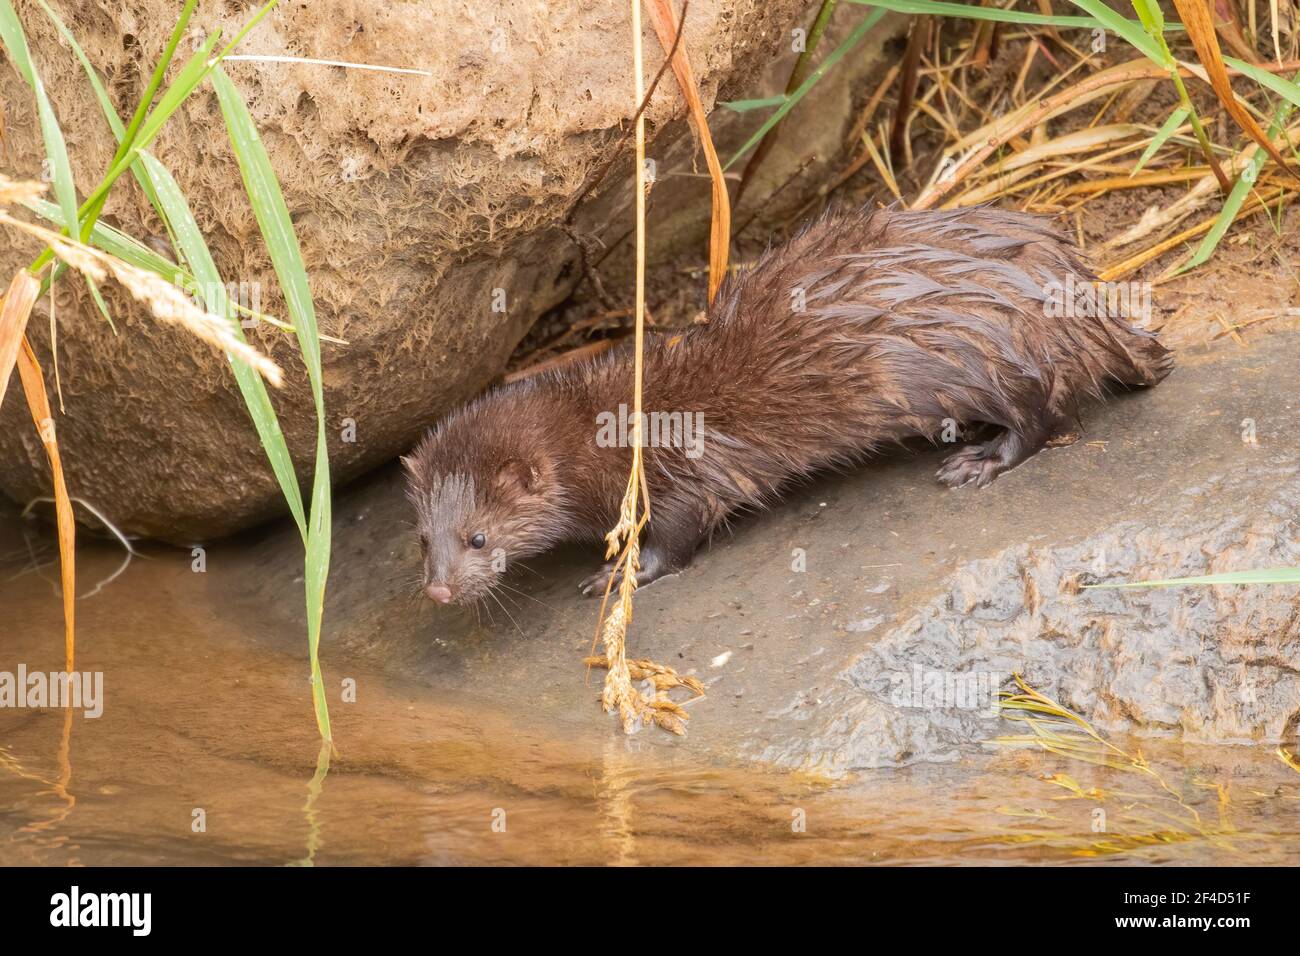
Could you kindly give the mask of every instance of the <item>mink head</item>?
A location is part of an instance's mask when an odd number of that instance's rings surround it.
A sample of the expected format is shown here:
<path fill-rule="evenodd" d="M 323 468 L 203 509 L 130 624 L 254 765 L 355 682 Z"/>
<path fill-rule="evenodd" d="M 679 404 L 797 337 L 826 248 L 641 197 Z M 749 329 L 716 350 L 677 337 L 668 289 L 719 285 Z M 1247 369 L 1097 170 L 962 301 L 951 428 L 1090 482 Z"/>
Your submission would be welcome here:
<path fill-rule="evenodd" d="M 438 603 L 472 604 L 486 597 L 512 562 L 544 551 L 561 536 L 563 495 L 555 461 L 543 450 L 540 436 L 501 420 L 485 421 L 482 405 L 452 415 L 424 436 L 411 455 L 402 459 L 408 475 L 408 496 L 416 508 L 416 525 L 423 558 L 424 594 Z"/>

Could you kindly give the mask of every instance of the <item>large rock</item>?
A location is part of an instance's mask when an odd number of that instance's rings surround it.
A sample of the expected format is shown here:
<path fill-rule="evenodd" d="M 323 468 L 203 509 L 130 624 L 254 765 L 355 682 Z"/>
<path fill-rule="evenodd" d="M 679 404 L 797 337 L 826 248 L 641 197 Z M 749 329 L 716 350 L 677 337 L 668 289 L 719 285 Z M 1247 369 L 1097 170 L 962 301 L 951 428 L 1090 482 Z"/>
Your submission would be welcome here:
<path fill-rule="evenodd" d="M 491 9 L 445 0 L 395 6 L 360 2 L 280 5 L 249 38 L 242 51 L 428 69 L 433 76 L 398 75 L 307 64 L 233 63 L 227 68 L 248 101 L 281 182 L 302 243 L 323 331 L 349 343 L 324 347 L 325 381 L 333 475 L 343 480 L 405 451 L 424 423 L 488 383 L 537 316 L 566 297 L 578 279 L 577 248 L 562 224 L 584 182 L 615 150 L 632 109 L 628 5 L 518 4 Z M 282 511 L 283 503 L 228 370 L 207 347 L 150 319 L 108 288 L 117 334 L 99 317 L 80 282 L 64 281 L 57 297 L 61 444 L 72 490 L 128 531 L 181 542 L 221 535 Z M 167 126 L 155 150 L 186 192 L 225 280 L 257 291 L 263 312 L 286 316 L 210 90 L 204 88 Z M 790 31 L 812 14 L 800 0 L 696 0 L 689 7 L 686 43 L 708 107 L 720 98 L 778 89 L 792 62 Z M 169 33 L 176 7 L 161 0 L 126 0 L 112 8 L 53 0 L 124 112 L 131 108 Z M 19 11 L 67 137 L 79 190 L 87 193 L 108 166 L 113 143 L 79 66 L 34 2 L 19 2 Z M 788 169 L 815 153 L 824 172 L 849 123 L 854 84 L 873 68 L 881 42 L 899 30 L 897 19 L 818 87 L 802 108 L 800 132 L 774 152 L 754 200 L 789 177 Z M 45 458 L 15 387 L 0 413 L 0 487 L 20 503 L 49 492 Z M 287 369 L 287 386 L 273 398 L 303 477 L 311 465 L 315 424 L 306 378 L 290 335 L 259 328 L 250 337 Z M 0 72 L 7 155 L 18 174 L 35 175 L 43 155 L 28 91 L 6 63 Z M 659 206 L 675 214 L 655 223 L 660 235 L 701 244 L 708 186 L 700 180 L 668 177 L 655 195 Z M 664 167 L 689 170 L 694 149 L 670 73 L 647 111 Z M 575 220 L 578 229 L 611 246 L 629 229 L 624 163 Z M 109 200 L 105 219 L 143 238 L 162 230 L 136 186 L 124 180 Z M 205 4 L 196 17 L 195 37 L 220 25 L 230 37 L 248 15 Z M 718 112 L 718 137 L 734 147 L 757 119 Z M 37 311 L 30 332 L 54 390 L 47 314 Z M 0 249 L 0 273 L 9 274 L 37 251 L 25 242 Z M 646 23 L 647 75 L 658 69 L 663 51 Z M 837 18 L 839 35 L 864 13 L 847 9 Z M 505 291 L 505 312 L 493 310 L 497 289 Z"/>

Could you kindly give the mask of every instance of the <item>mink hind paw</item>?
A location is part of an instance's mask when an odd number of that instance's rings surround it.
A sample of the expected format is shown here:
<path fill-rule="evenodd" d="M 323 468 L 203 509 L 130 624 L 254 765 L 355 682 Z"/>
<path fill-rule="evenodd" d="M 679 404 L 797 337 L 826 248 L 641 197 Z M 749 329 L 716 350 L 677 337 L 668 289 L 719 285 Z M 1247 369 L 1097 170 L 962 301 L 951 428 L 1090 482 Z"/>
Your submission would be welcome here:
<path fill-rule="evenodd" d="M 977 487 L 985 487 L 1002 471 L 1006 470 L 1007 466 L 989 454 L 983 445 L 973 445 L 964 448 L 948 457 L 936 473 L 937 480 L 954 489 L 972 483 Z"/>
<path fill-rule="evenodd" d="M 1032 443 L 1018 433 L 1006 431 L 985 442 L 965 446 L 948 457 L 936 473 L 937 480 L 955 489 L 972 483 L 976 487 L 986 487 L 997 476 L 1023 462 L 1042 447 L 1042 442 Z"/>

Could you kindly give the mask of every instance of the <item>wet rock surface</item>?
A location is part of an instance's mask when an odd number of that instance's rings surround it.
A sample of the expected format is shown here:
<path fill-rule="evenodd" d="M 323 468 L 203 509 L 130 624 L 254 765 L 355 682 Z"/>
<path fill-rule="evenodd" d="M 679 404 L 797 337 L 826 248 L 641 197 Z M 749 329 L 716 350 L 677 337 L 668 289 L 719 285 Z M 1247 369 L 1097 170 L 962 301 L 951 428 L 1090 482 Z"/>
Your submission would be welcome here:
<path fill-rule="evenodd" d="M 1300 706 L 1300 598 L 1294 585 L 1089 591 L 1085 585 L 1300 564 L 1296 519 L 1300 474 L 1293 431 L 1300 336 L 1279 333 L 1209 359 L 1188 354 L 1165 384 L 1087 409 L 1079 442 L 1047 450 L 984 489 L 946 490 L 933 480 L 944 450 L 894 454 L 850 474 L 815 478 L 767 515 L 742 517 L 685 572 L 639 591 L 629 650 L 701 678 L 709 697 L 694 704 L 687 738 L 642 731 L 637 744 L 837 774 L 858 769 L 956 760 L 1009 727 L 989 714 L 993 691 L 1010 688 L 1014 671 L 1102 729 L 1217 743 L 1278 742 Z M 433 607 L 417 594 L 418 554 L 400 476 L 394 469 L 341 496 L 323 652 L 327 672 L 361 660 L 442 694 L 464 695 L 512 714 L 541 716 L 593 741 L 618 731 L 596 702 L 602 671 L 584 683 L 582 657 L 591 649 L 598 603 L 577 596 L 577 582 L 600 561 L 595 549 L 570 549 L 534 561 L 481 613 Z M 212 579 L 227 598 L 296 624 L 301 598 L 297 533 L 287 528 L 231 543 L 238 571 Z M 288 639 L 302 630 L 275 626 Z"/>

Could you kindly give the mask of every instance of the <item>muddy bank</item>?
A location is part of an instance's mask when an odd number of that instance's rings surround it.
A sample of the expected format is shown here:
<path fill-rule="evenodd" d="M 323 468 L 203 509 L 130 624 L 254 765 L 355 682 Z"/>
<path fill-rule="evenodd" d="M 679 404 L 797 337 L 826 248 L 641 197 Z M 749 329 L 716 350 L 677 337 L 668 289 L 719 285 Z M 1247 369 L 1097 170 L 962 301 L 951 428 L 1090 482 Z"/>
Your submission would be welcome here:
<path fill-rule="evenodd" d="M 1147 776 L 1083 764 L 1036 751 L 974 750 L 956 760 L 863 772 L 839 781 L 757 767 L 727 749 L 737 724 L 717 694 L 697 708 L 696 729 L 684 742 L 649 732 L 626 738 L 598 714 L 571 658 L 555 668 L 560 676 L 504 674 L 502 652 L 523 656 L 528 650 L 508 635 L 452 636 L 454 653 L 471 661 L 436 678 L 452 659 L 429 647 L 424 667 L 397 606 L 373 627 L 369 654 L 361 631 L 330 643 L 325 666 L 338 749 L 327 774 L 318 776 L 302 634 L 271 607 L 229 600 L 230 578 L 245 579 L 247 559 L 234 550 L 215 551 L 205 573 L 195 573 L 189 552 L 147 547 L 120 576 L 91 594 L 120 565 L 120 551 L 86 538 L 78 551 L 85 587 L 79 606 L 78 668 L 105 675 L 102 717 L 0 708 L 0 865 L 568 864 L 1055 863 L 1295 864 L 1300 779 L 1265 748 L 1115 738 L 1120 747 L 1139 747 L 1187 802 L 1179 806 Z M 62 632 L 52 547 L 42 527 L 0 516 L 0 598 L 11 626 L 0 651 L 0 671 L 62 667 Z M 1062 802 L 1062 789 L 1043 778 L 1066 772 L 1097 796 Z M 435 647 L 450 640 L 426 622 L 418 638 Z M 406 678 L 395 668 L 394 645 L 406 646 Z M 286 607 L 301 598 L 296 587 L 280 597 Z M 339 565 L 356 570 L 355 559 L 338 554 Z"/>
<path fill-rule="evenodd" d="M 941 450 L 895 455 L 851 475 L 819 478 L 767 515 L 742 519 L 686 572 L 640 591 L 631 650 L 700 677 L 709 689 L 683 742 L 643 733 L 648 746 L 721 754 L 826 773 L 957 759 L 994 733 L 986 697 L 1016 672 L 1107 730 L 1208 742 L 1276 743 L 1300 703 L 1296 588 L 1283 586 L 1116 591 L 1081 590 L 1078 585 L 1300 564 L 1294 504 L 1300 483 L 1287 396 L 1300 368 L 1300 340 L 1287 332 L 1206 359 L 1189 356 L 1165 384 L 1087 410 L 1079 442 L 1049 449 L 984 490 L 947 491 L 933 481 Z M 599 556 L 576 548 L 533 562 L 511 578 L 502 602 L 479 613 L 432 607 L 417 595 L 418 559 L 400 475 L 391 471 L 343 495 L 336 514 L 336 554 L 326 613 L 326 665 L 353 658 L 439 691 L 454 689 L 513 712 L 548 715 L 565 726 L 613 728 L 594 702 L 600 674 L 584 687 L 581 658 L 591 647 L 597 607 L 575 591 Z M 283 529 L 231 547 L 237 570 L 224 581 L 229 599 L 298 623 L 296 534 Z M 935 680 L 970 686 L 977 699 L 926 695 Z M 1256 443 L 1242 441 L 1245 420 L 1253 424 Z"/>

